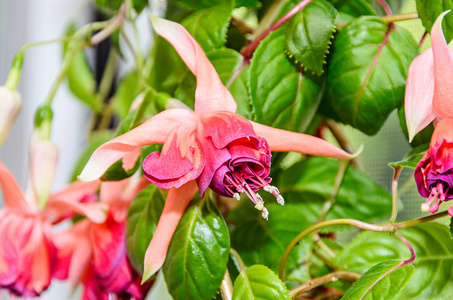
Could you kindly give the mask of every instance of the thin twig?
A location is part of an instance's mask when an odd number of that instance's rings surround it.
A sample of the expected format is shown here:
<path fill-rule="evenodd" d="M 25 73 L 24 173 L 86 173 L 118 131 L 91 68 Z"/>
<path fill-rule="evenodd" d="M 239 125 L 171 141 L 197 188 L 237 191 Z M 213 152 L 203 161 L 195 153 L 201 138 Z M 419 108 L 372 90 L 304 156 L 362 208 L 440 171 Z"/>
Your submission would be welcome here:
<path fill-rule="evenodd" d="M 391 16 L 392 14 L 391 8 L 390 7 L 388 3 L 384 0 L 377 0 L 378 3 L 382 6 L 384 10 L 387 15 L 387 16 Z"/>
<path fill-rule="evenodd" d="M 338 271 L 341 269 L 337 266 L 331 261 L 322 254 L 318 249 L 314 248 L 313 249 L 313 254 L 319 259 L 328 267 L 332 270 L 334 271 Z"/>
<path fill-rule="evenodd" d="M 398 181 L 400 174 L 403 168 L 399 166 L 394 168 L 394 175 L 392 183 L 392 211 L 391 216 L 389 220 L 389 222 L 393 223 L 396 220 L 398 212 Z"/>
<path fill-rule="evenodd" d="M 386 16 L 379 17 L 380 19 L 385 21 L 391 23 L 402 21 L 417 19 L 419 19 L 418 13 L 417 12 L 413 12 L 411 13 L 400 14 L 396 15 Z M 348 21 L 346 22 L 335 23 L 336 28 L 339 29 L 340 29 L 345 26 L 350 22 Z"/>
<path fill-rule="evenodd" d="M 294 298 L 303 293 L 317 287 L 328 283 L 335 282 L 339 280 L 346 280 L 350 282 L 354 282 L 361 277 L 361 274 L 355 273 L 354 272 L 338 271 L 339 272 L 334 272 L 319 278 L 313 279 L 308 281 L 289 291 L 290 298 Z"/>
<path fill-rule="evenodd" d="M 98 44 L 107 38 L 112 34 L 120 27 L 122 26 L 125 16 L 127 8 L 125 3 L 123 3 L 118 11 L 118 14 L 112 20 L 110 24 L 105 27 L 105 28 L 96 34 L 91 37 L 90 42 L 91 45 L 96 45 Z"/>

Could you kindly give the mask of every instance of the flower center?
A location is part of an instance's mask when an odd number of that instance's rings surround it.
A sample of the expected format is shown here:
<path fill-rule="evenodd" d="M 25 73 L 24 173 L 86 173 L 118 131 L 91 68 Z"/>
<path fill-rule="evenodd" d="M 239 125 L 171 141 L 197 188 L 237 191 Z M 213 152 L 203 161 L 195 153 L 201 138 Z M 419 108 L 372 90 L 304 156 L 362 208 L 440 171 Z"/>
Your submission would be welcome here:
<path fill-rule="evenodd" d="M 284 205 L 284 200 L 277 187 L 269 185 L 270 179 L 268 176 L 266 180 L 257 174 L 252 168 L 248 168 L 247 173 L 241 168 L 230 168 L 230 172 L 225 175 L 224 186 L 228 192 L 230 192 L 236 200 L 240 200 L 240 194 L 243 193 L 254 203 L 256 209 L 262 212 L 262 217 L 267 220 L 269 214 L 268 210 L 264 206 L 264 202 L 262 198 L 256 191 L 261 189 L 274 195 L 276 198 L 278 204 Z"/>
<path fill-rule="evenodd" d="M 436 186 L 431 189 L 431 192 L 426 202 L 422 204 L 421 209 L 424 212 L 436 213 L 439 208 L 439 206 L 441 202 L 446 200 L 446 196 L 448 192 L 449 188 L 448 185 L 444 192 L 444 186 L 442 181 L 439 181 Z"/>

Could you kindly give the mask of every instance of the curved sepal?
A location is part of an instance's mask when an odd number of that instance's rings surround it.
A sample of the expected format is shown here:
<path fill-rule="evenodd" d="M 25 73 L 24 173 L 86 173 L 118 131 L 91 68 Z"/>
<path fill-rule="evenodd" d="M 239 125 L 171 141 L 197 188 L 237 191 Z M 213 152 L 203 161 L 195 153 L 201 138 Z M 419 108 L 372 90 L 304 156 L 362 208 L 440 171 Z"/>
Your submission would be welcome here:
<path fill-rule="evenodd" d="M 30 208 L 25 198 L 25 197 L 18 184 L 10 172 L 6 169 L 4 165 L 0 162 L 0 185 L 2 190 L 3 196 L 3 200 L 7 208 L 16 210 L 23 213 L 30 212 Z"/>
<path fill-rule="evenodd" d="M 156 32 L 170 43 L 175 49 L 191 71 L 197 78 L 197 85 L 195 95 L 195 112 L 200 115 L 211 114 L 216 111 L 226 111 L 235 112 L 237 107 L 236 102 L 226 87 L 222 83 L 215 69 L 204 53 L 197 41 L 192 37 L 182 25 L 150 15 L 151 21 Z"/>

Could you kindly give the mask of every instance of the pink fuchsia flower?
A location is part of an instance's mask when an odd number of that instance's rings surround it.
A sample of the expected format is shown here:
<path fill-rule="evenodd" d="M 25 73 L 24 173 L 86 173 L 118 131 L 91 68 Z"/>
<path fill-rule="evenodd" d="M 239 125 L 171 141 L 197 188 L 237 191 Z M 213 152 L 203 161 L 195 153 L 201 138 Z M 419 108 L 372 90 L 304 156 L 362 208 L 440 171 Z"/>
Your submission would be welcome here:
<path fill-rule="evenodd" d="M 39 210 L 38 206 L 33 197 L 25 197 L 14 178 L 0 162 L 0 182 L 3 192 L 5 208 L 0 211 L 0 287 L 9 290 L 13 295 L 28 297 L 39 296 L 49 285 L 55 268 L 56 258 L 56 248 L 51 238 L 51 226 L 50 219 L 57 219 L 71 210 L 90 216 L 96 221 L 103 221 L 105 217 L 101 207 L 95 204 L 80 204 L 77 197 L 79 193 L 83 194 L 95 192 L 98 182 L 78 183 L 76 190 L 72 185 L 67 188 L 51 196 L 44 211 Z"/>
<path fill-rule="evenodd" d="M 315 155 L 329 156 L 337 158 L 350 159 L 351 155 L 317 137 L 273 128 L 250 121 L 235 113 L 236 103 L 228 90 L 222 83 L 214 68 L 198 44 L 180 24 L 157 18 L 150 17 L 156 32 L 171 43 L 186 64 L 198 79 L 195 95 L 195 111 L 179 108 L 170 109 L 159 113 L 131 131 L 113 139 L 101 146 L 95 151 L 79 177 L 83 182 L 99 178 L 113 163 L 122 158 L 126 160 L 137 147 L 152 144 L 164 144 L 161 153 L 155 152 L 149 155 L 143 163 L 144 174 L 151 182 L 164 189 L 169 189 L 163 212 L 145 257 L 145 270 L 144 279 L 147 279 L 160 268 L 164 260 L 171 238 L 186 207 L 199 188 L 202 195 L 209 186 L 221 195 L 238 198 L 240 193 L 245 193 L 267 219 L 267 211 L 260 196 L 255 192 L 262 188 L 276 196 L 279 203 L 284 204 L 277 188 L 269 185 L 270 151 L 292 151 Z"/>
<path fill-rule="evenodd" d="M 137 179 L 133 176 L 132 178 L 117 182 L 105 182 L 101 184 L 100 197 L 101 201 L 109 206 L 108 218 L 103 223 L 94 223 L 87 219 L 77 223 L 70 229 L 55 236 L 54 241 L 59 251 L 55 277 L 59 279 L 65 279 L 69 278 L 73 285 L 83 283 L 84 288 L 82 298 L 84 300 L 109 299 L 109 296 L 114 296 L 120 299 L 144 299 L 151 286 L 150 283 L 141 286 L 141 278 L 131 266 L 127 257 L 126 249 L 125 224 L 128 207 L 138 192 L 150 183 L 146 178 Z"/>
<path fill-rule="evenodd" d="M 430 147 L 428 151 L 420 161 L 417 166 L 414 174 L 418 190 L 421 196 L 429 199 L 422 205 L 422 211 L 434 213 L 438 210 L 441 203 L 453 199 L 453 119 L 448 118 L 444 118 L 436 126 L 430 143 Z M 453 206 L 448 209 L 449 215 L 453 216 Z"/>
<path fill-rule="evenodd" d="M 409 136 L 411 142 L 415 135 L 433 121 L 448 117 L 453 119 L 453 51 L 449 49 L 442 31 L 442 23 L 443 17 L 450 11 L 446 11 L 439 16 L 432 28 L 431 33 L 431 40 L 432 48 L 428 49 L 414 59 L 410 66 L 407 79 L 405 99 L 405 108 L 406 120 Z"/>

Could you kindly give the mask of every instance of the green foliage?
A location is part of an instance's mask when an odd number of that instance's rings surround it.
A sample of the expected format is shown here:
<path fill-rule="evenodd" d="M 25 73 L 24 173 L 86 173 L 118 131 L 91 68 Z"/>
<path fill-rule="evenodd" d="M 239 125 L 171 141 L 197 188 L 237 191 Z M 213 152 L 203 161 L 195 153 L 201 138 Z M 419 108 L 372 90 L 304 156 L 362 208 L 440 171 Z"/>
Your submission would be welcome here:
<path fill-rule="evenodd" d="M 254 120 L 261 123 L 275 127 L 297 131 L 304 131 L 310 123 L 319 105 L 324 87 L 324 79 L 301 72 L 299 67 L 292 63 L 285 53 L 284 45 L 285 41 L 283 32 L 284 28 L 271 33 L 267 38 L 262 41 L 253 56 L 249 70 L 250 74 L 250 79 L 249 81 L 251 102 L 253 106 Z"/>
<path fill-rule="evenodd" d="M 377 133 L 392 111 L 403 103 L 407 72 L 411 62 L 418 53 L 418 46 L 411 34 L 405 29 L 391 25 L 375 17 L 362 17 L 347 24 L 339 33 L 332 48 L 332 54 L 328 68 L 327 85 L 328 99 L 327 103 L 342 122 L 350 125 L 369 135 Z"/>
<path fill-rule="evenodd" d="M 96 94 L 96 88 L 97 84 L 85 54 L 82 50 L 80 41 L 71 41 L 63 44 L 63 60 L 70 60 L 66 75 L 67 77 L 69 88 L 73 95 L 96 112 L 100 112 L 103 106 Z M 73 36 L 76 29 L 75 24 L 71 23 L 66 31 L 66 36 Z"/>
<path fill-rule="evenodd" d="M 280 261 L 286 246 L 302 231 L 311 225 L 308 221 L 306 216 L 296 205 L 288 204 L 284 206 L 274 205 L 266 205 L 269 212 L 269 221 L 264 220 L 259 212 L 253 208 L 253 204 L 243 198 L 244 203 L 228 216 L 228 220 L 238 224 L 231 234 L 231 239 L 232 247 L 237 250 L 246 265 L 250 266 L 259 263 L 264 264 L 275 272 L 278 272 Z M 288 280 L 303 281 L 310 279 L 308 273 L 308 262 L 311 256 L 311 252 L 312 242 L 308 239 L 294 250 L 289 258 L 286 270 Z"/>
<path fill-rule="evenodd" d="M 241 7 L 261 7 L 261 2 L 258 0 L 236 0 L 235 2 L 235 6 L 236 8 Z"/>
<path fill-rule="evenodd" d="M 244 272 L 239 275 L 235 281 L 234 286 L 232 299 L 235 300 L 256 300 L 255 299 L 270 300 L 276 299 L 287 300 L 291 299 L 285 286 L 280 280 L 275 273 L 265 266 L 261 265 L 253 265 Z"/>
<path fill-rule="evenodd" d="M 301 162 L 297 163 L 281 174 L 276 185 L 278 186 L 287 203 L 291 203 L 298 204 L 299 208 L 308 218 L 311 223 L 315 222 L 321 211 L 321 207 L 331 192 L 338 169 L 339 165 L 338 161 L 326 158 L 316 157 L 312 157 Z M 327 215 L 325 219 L 348 218 L 352 218 L 367 222 L 384 218 L 389 215 L 391 208 L 391 196 L 386 190 L 381 187 L 364 173 L 349 166 L 346 172 L 336 198 L 334 205 Z"/>
<path fill-rule="evenodd" d="M 406 265 L 395 270 L 388 274 L 393 269 L 399 266 L 402 263 L 399 261 L 384 261 L 372 267 L 355 282 L 342 298 L 344 300 L 354 300 L 358 299 L 371 300 L 387 299 L 386 300 L 398 299 L 398 296 L 410 280 L 414 272 L 414 267 L 411 265 Z"/>
<path fill-rule="evenodd" d="M 95 3 L 102 8 L 110 10 L 118 10 L 123 2 L 125 1 L 121 0 L 95 0 Z M 148 0 L 134 0 L 132 1 L 134 9 L 138 11 L 139 12 L 145 8 L 148 4 Z"/>
<path fill-rule="evenodd" d="M 453 278 L 451 270 L 453 267 L 453 241 L 447 226 L 435 223 L 427 223 L 414 227 L 405 229 L 400 231 L 404 236 L 412 245 L 416 253 L 417 257 L 413 264 L 415 267 L 414 275 L 402 293 L 406 299 L 445 299 L 446 295 L 451 295 L 453 292 Z M 385 260 L 396 259 L 400 260 L 409 258 L 409 252 L 407 248 L 398 238 L 387 233 L 368 232 L 364 232 L 352 241 L 349 245 L 345 246 L 336 259 L 337 265 L 346 268 L 351 271 L 362 273 L 366 271 L 375 265 Z"/>
<path fill-rule="evenodd" d="M 285 34 L 285 42 L 286 50 L 305 68 L 319 75 L 324 73 L 323 66 L 326 62 L 326 55 L 329 49 L 335 28 L 334 22 L 338 13 L 332 4 L 325 0 L 319 0 L 309 4 L 300 12 L 290 19 Z"/>
<path fill-rule="evenodd" d="M 339 15 L 336 21 L 339 22 L 343 22 L 352 20 L 361 16 L 368 15 L 376 15 L 376 13 L 367 0 L 329 0 L 335 7 L 339 11 Z"/>
<path fill-rule="evenodd" d="M 234 4 L 234 0 L 225 0 L 221 1 L 218 1 L 218 4 L 209 8 L 197 11 L 185 18 L 181 23 L 198 42 L 205 52 L 216 48 L 220 48 L 224 46 L 226 39 L 226 35 Z"/>
<path fill-rule="evenodd" d="M 130 107 L 132 103 L 135 99 L 138 93 L 139 83 L 139 79 L 137 71 L 133 71 L 123 76 L 123 77 L 118 85 L 117 89 L 114 96 L 114 109 L 116 114 L 120 120 L 124 120 L 128 113 L 129 113 Z"/>
<path fill-rule="evenodd" d="M 176 299 L 211 299 L 216 293 L 224 276 L 229 255 L 230 242 L 227 225 L 217 207 L 209 200 L 198 200 L 190 206 L 182 218 L 174 234 L 167 253 L 167 257 L 163 266 L 163 270 L 168 289 L 171 295 Z"/>
<path fill-rule="evenodd" d="M 222 3 L 223 0 L 175 0 L 174 2 L 184 7 L 191 9 L 203 9 L 210 8 L 216 6 L 217 6 Z"/>
<path fill-rule="evenodd" d="M 415 169 L 418 163 L 427 151 L 429 148 L 429 143 L 426 144 L 422 145 L 421 145 L 413 149 L 404 157 L 402 161 L 390 163 L 389 165 L 395 168 L 399 166 L 404 167 Z"/>
<path fill-rule="evenodd" d="M 437 18 L 442 12 L 453 9 L 453 0 L 416 0 L 417 10 L 419 16 L 424 26 L 429 33 Z M 449 12 L 444 18 L 443 25 L 443 29 L 445 37 L 446 37 L 447 43 L 451 41 L 453 37 L 453 14 Z"/>
<path fill-rule="evenodd" d="M 130 262 L 136 271 L 142 274 L 144 267 L 144 259 L 147 248 L 152 238 L 164 206 L 164 198 L 162 192 L 154 185 L 150 185 L 143 190 L 138 194 L 129 208 L 126 224 L 126 242 L 128 257 Z"/>

